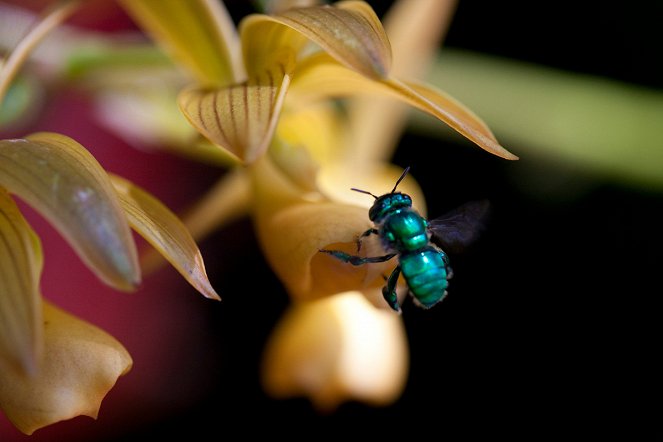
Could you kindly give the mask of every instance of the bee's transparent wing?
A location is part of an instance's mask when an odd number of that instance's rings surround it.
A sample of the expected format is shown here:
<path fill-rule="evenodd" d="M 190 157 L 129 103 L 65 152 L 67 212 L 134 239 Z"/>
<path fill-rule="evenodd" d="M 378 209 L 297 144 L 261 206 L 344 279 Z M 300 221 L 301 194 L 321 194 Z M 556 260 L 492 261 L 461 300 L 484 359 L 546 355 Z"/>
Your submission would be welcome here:
<path fill-rule="evenodd" d="M 488 200 L 480 200 L 468 202 L 440 217 L 429 221 L 429 229 L 432 234 L 432 240 L 446 251 L 453 253 L 458 253 L 475 241 L 483 230 L 486 224 L 490 210 L 490 204 Z"/>

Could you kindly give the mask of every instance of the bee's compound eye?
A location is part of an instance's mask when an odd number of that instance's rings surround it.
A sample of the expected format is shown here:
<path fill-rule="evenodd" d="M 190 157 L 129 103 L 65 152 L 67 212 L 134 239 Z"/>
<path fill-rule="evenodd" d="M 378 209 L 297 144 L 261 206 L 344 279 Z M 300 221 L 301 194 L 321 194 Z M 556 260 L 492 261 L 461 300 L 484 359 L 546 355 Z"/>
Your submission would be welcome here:
<path fill-rule="evenodd" d="M 369 218 L 373 221 L 377 221 L 381 219 L 384 215 L 386 211 L 388 211 L 391 206 L 391 200 L 390 195 L 383 195 L 377 199 L 369 211 Z"/>

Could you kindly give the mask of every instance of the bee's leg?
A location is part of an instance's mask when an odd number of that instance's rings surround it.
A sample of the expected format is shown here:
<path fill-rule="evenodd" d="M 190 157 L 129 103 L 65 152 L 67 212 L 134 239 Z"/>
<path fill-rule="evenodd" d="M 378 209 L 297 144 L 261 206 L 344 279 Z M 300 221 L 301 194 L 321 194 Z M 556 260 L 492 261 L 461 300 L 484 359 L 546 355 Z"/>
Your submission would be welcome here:
<path fill-rule="evenodd" d="M 329 254 L 342 261 L 357 266 L 362 265 L 368 263 L 378 263 L 387 261 L 393 258 L 396 254 L 394 253 L 376 257 L 362 257 L 354 255 L 351 255 L 341 251 L 321 249 L 318 251 Z"/>
<path fill-rule="evenodd" d="M 364 232 L 358 237 L 356 241 L 357 245 L 357 251 L 358 253 L 361 249 L 362 241 L 363 238 L 371 235 L 372 234 L 378 234 L 379 232 L 376 228 L 371 228 Z"/>
<path fill-rule="evenodd" d="M 400 312 L 400 306 L 398 302 L 396 290 L 395 290 L 397 282 L 401 272 L 400 266 L 397 266 L 391 274 L 387 280 L 387 284 L 383 287 L 382 292 L 384 298 L 390 307 L 397 312 Z"/>

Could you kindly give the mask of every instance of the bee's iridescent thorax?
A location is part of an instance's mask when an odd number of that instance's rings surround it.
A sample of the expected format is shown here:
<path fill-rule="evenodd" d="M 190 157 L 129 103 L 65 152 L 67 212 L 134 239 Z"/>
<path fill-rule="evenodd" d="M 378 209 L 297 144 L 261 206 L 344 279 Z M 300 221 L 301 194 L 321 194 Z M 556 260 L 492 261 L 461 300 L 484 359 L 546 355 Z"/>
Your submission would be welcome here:
<path fill-rule="evenodd" d="M 401 209 L 412 207 L 412 200 L 410 196 L 406 194 L 398 192 L 394 192 L 383 195 L 377 198 L 369 211 L 369 219 L 375 223 L 379 223 L 387 216 Z"/>

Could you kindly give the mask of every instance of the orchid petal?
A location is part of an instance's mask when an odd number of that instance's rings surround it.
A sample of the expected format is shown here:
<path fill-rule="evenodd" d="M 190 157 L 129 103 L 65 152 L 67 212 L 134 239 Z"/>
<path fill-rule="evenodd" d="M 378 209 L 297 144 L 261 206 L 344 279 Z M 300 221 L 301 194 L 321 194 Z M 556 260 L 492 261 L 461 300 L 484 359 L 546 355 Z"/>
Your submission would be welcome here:
<path fill-rule="evenodd" d="M 239 42 L 231 19 L 222 2 L 211 0 L 140 0 L 121 0 L 120 2 L 127 11 L 157 42 L 161 44 L 178 60 L 190 69 L 201 83 L 208 86 L 225 86 L 241 79 L 243 75 L 238 58 Z"/>
<path fill-rule="evenodd" d="M 372 78 L 384 78 L 389 71 L 391 63 L 391 51 L 388 39 L 377 16 L 367 3 L 356 1 L 343 1 L 331 6 L 322 6 L 290 9 L 279 15 L 273 16 L 256 15 L 248 16 L 242 24 L 242 34 L 264 35 L 255 31 L 258 25 L 271 21 L 292 28 L 320 46 L 340 62 L 352 69 Z M 251 60 L 255 51 L 245 52 L 245 61 Z"/>
<path fill-rule="evenodd" d="M 224 148 L 234 155 L 242 162 L 250 164 L 258 158 L 266 151 L 275 128 L 290 80 L 289 72 L 292 68 L 292 60 L 287 64 L 277 64 L 251 81 L 243 84 L 221 89 L 212 89 L 190 88 L 183 91 L 179 97 L 180 108 L 192 125 L 212 142 Z"/>
<path fill-rule="evenodd" d="M 337 202 L 324 198 L 313 201 L 306 200 L 301 194 L 301 190 L 266 158 L 252 168 L 256 197 L 255 221 L 258 235 L 266 257 L 293 297 L 298 300 L 309 300 L 343 291 L 384 286 L 383 274 L 388 274 L 396 264 L 395 260 L 363 266 L 353 266 L 318 251 L 322 249 L 334 249 L 356 254 L 356 238 L 373 225 L 369 220 L 367 207 Z M 392 189 L 397 176 L 384 175 L 381 188 Z M 363 246 L 360 256 L 385 254 L 379 245 L 377 251 Z M 344 183 L 344 187 L 350 195 L 350 183 Z M 370 199 L 363 198 L 364 204 L 370 204 Z"/>
<path fill-rule="evenodd" d="M 0 140 L 0 185 L 24 199 L 50 221 L 63 235 L 86 264 L 106 283 L 121 290 L 132 290 L 140 281 L 140 272 L 135 244 L 123 210 L 105 171 L 86 149 L 71 138 L 56 133 L 36 133 L 24 139 Z"/>
<path fill-rule="evenodd" d="M 174 213 L 153 196 L 125 179 L 112 175 L 111 179 L 126 213 L 131 226 L 169 261 L 191 285 L 207 298 L 220 300 L 219 296 L 212 287 L 207 277 L 202 256 L 195 242 L 186 228 Z"/>
<path fill-rule="evenodd" d="M 351 254 L 356 252 L 356 238 L 370 227 L 366 210 L 360 207 L 330 203 L 308 203 L 289 207 L 271 217 L 257 217 L 258 234 L 264 249 L 266 257 L 295 300 L 314 299 L 341 291 L 381 285 L 384 281 L 377 275 L 370 281 L 366 280 L 369 269 L 387 274 L 394 267 L 394 262 L 357 267 L 344 263 L 318 251 L 323 248 L 341 250 Z"/>
<path fill-rule="evenodd" d="M 39 291 L 39 281 L 42 265 L 42 254 L 39 239 L 32 230 L 7 192 L 0 187 L 0 360 L 0 367 L 4 372 L 5 366 L 20 372 L 32 374 L 36 371 L 43 345 L 41 297 Z"/>
<path fill-rule="evenodd" d="M 266 157 L 251 168 L 256 197 L 254 217 L 257 233 L 265 255 L 271 266 L 286 286 L 291 296 L 299 300 L 312 299 L 338 292 L 367 286 L 365 266 L 357 267 L 346 265 L 319 252 L 321 248 L 333 244 L 335 248 L 353 248 L 356 236 L 370 227 L 365 208 L 339 204 L 328 201 L 308 202 L 303 198 L 300 190 Z M 322 270 L 314 275 L 313 266 Z"/>
<path fill-rule="evenodd" d="M 414 106 L 436 117 L 445 122 L 456 131 L 488 152 L 505 159 L 516 160 L 519 158 L 501 146 L 487 125 L 475 114 L 461 103 L 449 95 L 430 86 L 412 83 L 407 83 L 391 80 L 387 84 L 407 101 Z"/>
<path fill-rule="evenodd" d="M 249 80 L 262 76 L 264 71 L 273 70 L 275 65 L 286 64 L 288 60 L 294 60 L 302 49 L 308 42 L 305 36 L 290 28 L 272 20 L 269 16 L 254 14 L 244 18 L 240 24 L 240 35 L 242 47 L 244 64 Z"/>
<path fill-rule="evenodd" d="M 300 60 L 297 65 L 297 70 L 293 76 L 290 90 L 288 96 L 288 102 L 289 108 L 300 109 L 315 103 L 333 98 L 354 96 L 363 94 L 383 95 L 389 91 L 383 84 L 344 66 L 335 60 L 328 54 L 318 52 Z"/>
<path fill-rule="evenodd" d="M 125 374 L 130 370 L 132 363 L 131 357 L 123 346 L 111 336 L 94 326 L 70 315 L 48 303 L 44 303 L 44 355 L 40 369 L 36 375 L 28 377 L 6 371 L 0 372 L 0 407 L 12 423 L 21 431 L 31 435 L 35 430 L 59 421 L 72 418 L 79 415 L 85 415 L 96 418 L 102 400 L 121 375 Z"/>
<path fill-rule="evenodd" d="M 401 78 L 421 78 L 440 47 L 440 41 L 448 28 L 455 6 L 456 0 L 419 0 L 415 2 L 405 1 L 395 2 L 383 20 L 384 26 L 391 43 L 394 61 L 391 76 Z M 348 112 L 352 128 L 349 133 L 352 138 L 350 144 L 354 147 L 352 161 L 364 163 L 375 161 L 385 161 L 392 157 L 398 141 L 406 125 L 409 108 L 406 104 L 386 97 L 366 96 L 362 95 L 349 99 Z"/>
<path fill-rule="evenodd" d="M 350 190 L 354 188 L 369 191 L 378 196 L 390 192 L 403 172 L 402 168 L 386 163 L 377 163 L 353 165 L 346 162 L 338 162 L 336 163 L 327 163 L 320 171 L 317 178 L 320 191 L 331 200 L 348 204 L 365 207 L 367 217 L 368 211 L 374 201 L 370 196 Z M 423 215 L 426 215 L 426 204 L 424 195 L 414 178 L 416 171 L 411 171 L 398 185 L 398 190 L 411 196 L 413 203 L 413 207 Z"/>
<path fill-rule="evenodd" d="M 203 136 L 199 132 L 195 131 L 195 135 L 186 144 L 180 144 L 162 145 L 163 148 L 185 158 L 226 169 L 237 166 L 237 158 L 229 152 L 223 149 L 219 149 L 219 147 Z"/>
<path fill-rule="evenodd" d="M 299 107 L 318 100 L 335 96 L 344 96 L 362 94 L 388 95 L 405 102 L 441 120 L 486 151 L 506 159 L 517 159 L 517 157 L 509 152 L 500 145 L 490 130 L 482 120 L 462 104 L 447 94 L 430 86 L 403 82 L 390 78 L 379 81 L 371 80 L 343 67 L 324 54 L 320 54 L 311 57 L 300 64 L 296 75 L 293 79 L 289 96 L 289 102 Z"/>
<path fill-rule="evenodd" d="M 278 125 L 276 136 L 270 146 L 269 155 L 275 165 L 305 192 L 318 191 L 317 176 L 321 165 L 327 164 L 342 156 L 347 144 L 347 126 L 337 106 L 330 102 L 322 102 L 314 106 L 310 106 L 300 112 L 284 112 Z"/>
<path fill-rule="evenodd" d="M 374 308 L 359 292 L 347 292 L 309 303 L 295 304 L 283 317 L 272 334 L 266 348 L 263 363 L 262 378 L 265 389 L 272 395 L 279 398 L 307 395 L 318 408 L 329 411 L 345 400 L 359 400 L 374 405 L 386 405 L 396 400 L 404 390 L 408 368 L 407 342 L 401 317 L 392 312 Z"/>
<path fill-rule="evenodd" d="M 455 10 L 457 0 L 419 0 L 414 4 L 408 0 L 400 0 L 393 4 L 383 19 L 384 26 L 392 46 L 393 56 L 395 60 L 391 74 L 400 78 L 420 78 L 425 72 L 434 59 L 439 49 L 441 41 L 448 30 Z"/>

